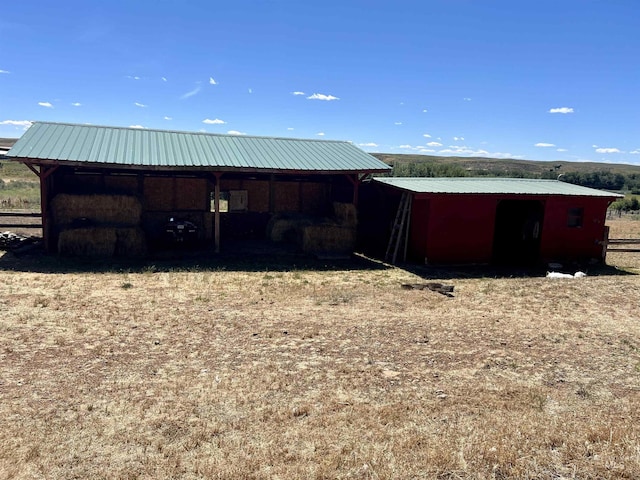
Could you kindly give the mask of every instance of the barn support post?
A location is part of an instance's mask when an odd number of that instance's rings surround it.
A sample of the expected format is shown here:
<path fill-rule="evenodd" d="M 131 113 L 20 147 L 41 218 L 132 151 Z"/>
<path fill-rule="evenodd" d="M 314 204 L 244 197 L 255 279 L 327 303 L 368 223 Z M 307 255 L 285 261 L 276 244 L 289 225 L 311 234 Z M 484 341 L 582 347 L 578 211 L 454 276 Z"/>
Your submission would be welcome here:
<path fill-rule="evenodd" d="M 352 203 L 357 207 L 358 203 L 359 187 L 360 181 L 357 174 L 355 175 L 345 174 L 346 177 L 352 185 L 353 186 L 353 190 Z"/>
<path fill-rule="evenodd" d="M 33 165 L 29 163 L 25 163 L 30 170 L 38 176 L 40 181 L 41 213 L 41 217 L 43 241 L 46 252 L 50 252 L 51 248 L 50 241 L 50 237 L 48 229 L 48 217 L 47 219 L 49 189 L 48 187 L 50 175 L 58 168 L 57 165 L 49 167 L 41 165 L 37 168 Z"/>
<path fill-rule="evenodd" d="M 213 174 L 215 175 L 214 195 L 214 241 L 215 253 L 220 253 L 220 178 L 222 175 L 222 173 L 217 172 Z"/>

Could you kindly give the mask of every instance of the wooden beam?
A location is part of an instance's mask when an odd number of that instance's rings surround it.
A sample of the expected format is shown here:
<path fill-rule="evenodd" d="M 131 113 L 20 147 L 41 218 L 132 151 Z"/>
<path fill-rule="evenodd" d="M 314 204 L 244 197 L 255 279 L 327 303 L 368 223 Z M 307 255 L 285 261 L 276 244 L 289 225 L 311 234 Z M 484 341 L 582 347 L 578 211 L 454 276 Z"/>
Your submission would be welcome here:
<path fill-rule="evenodd" d="M 356 207 L 358 203 L 359 189 L 360 180 L 358 175 L 357 174 L 352 176 L 351 174 L 345 174 L 346 177 L 352 185 L 353 187 L 353 191 L 352 202 Z"/>
<path fill-rule="evenodd" d="M 215 253 L 220 253 L 220 178 L 222 175 L 222 173 L 217 172 L 213 174 L 215 175 L 214 195 L 214 239 Z"/>

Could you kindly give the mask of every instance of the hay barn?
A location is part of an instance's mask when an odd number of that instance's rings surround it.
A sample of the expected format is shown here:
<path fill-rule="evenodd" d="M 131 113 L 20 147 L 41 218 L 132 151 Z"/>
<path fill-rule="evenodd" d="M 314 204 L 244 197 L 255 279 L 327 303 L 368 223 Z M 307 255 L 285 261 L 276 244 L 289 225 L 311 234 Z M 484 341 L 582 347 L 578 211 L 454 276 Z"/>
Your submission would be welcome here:
<path fill-rule="evenodd" d="M 609 236 L 605 223 L 607 207 L 620 195 L 553 180 L 512 179 L 508 178 L 397 178 L 376 178 L 361 190 L 360 217 L 361 236 L 368 242 L 360 247 L 371 255 L 392 257 L 396 255 L 398 261 L 406 260 L 429 264 L 480 264 L 531 265 L 553 262 L 602 262 L 606 251 L 603 241 Z"/>
<path fill-rule="evenodd" d="M 247 239 L 297 242 L 304 251 L 311 253 L 348 253 L 354 248 L 356 237 L 356 208 L 361 183 L 374 173 L 387 172 L 390 167 L 347 142 L 225 135 L 40 122 L 35 122 L 7 153 L 7 158 L 25 163 L 40 179 L 44 242 L 49 251 L 82 255 L 144 255 L 148 248 L 161 248 L 165 245 L 170 218 L 191 232 L 190 242 L 213 247 L 215 251 L 238 240 Z"/>

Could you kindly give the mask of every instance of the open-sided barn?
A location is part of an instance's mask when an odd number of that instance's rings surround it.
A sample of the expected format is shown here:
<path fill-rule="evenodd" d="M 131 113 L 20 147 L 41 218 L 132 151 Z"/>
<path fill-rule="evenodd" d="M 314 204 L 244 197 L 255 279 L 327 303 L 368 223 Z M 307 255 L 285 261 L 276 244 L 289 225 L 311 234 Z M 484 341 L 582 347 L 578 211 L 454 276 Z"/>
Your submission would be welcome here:
<path fill-rule="evenodd" d="M 25 163 L 40 178 L 44 243 L 50 251 L 86 254 L 142 254 L 147 246 L 162 243 L 170 228 L 193 229 L 198 242 L 212 244 L 218 252 L 221 242 L 238 238 L 295 237 L 307 251 L 350 250 L 355 242 L 355 207 L 361 182 L 375 172 L 387 172 L 390 167 L 347 142 L 210 134 L 55 123 L 35 122 L 8 152 L 7 157 Z"/>
<path fill-rule="evenodd" d="M 620 195 L 552 180 L 498 178 L 376 178 L 361 192 L 360 225 L 368 243 L 362 248 L 380 256 L 385 250 L 391 257 L 395 254 L 411 261 L 430 264 L 453 264 L 486 263 L 525 265 L 545 262 L 602 261 L 604 257 L 603 241 L 608 234 L 605 224 L 607 207 Z"/>

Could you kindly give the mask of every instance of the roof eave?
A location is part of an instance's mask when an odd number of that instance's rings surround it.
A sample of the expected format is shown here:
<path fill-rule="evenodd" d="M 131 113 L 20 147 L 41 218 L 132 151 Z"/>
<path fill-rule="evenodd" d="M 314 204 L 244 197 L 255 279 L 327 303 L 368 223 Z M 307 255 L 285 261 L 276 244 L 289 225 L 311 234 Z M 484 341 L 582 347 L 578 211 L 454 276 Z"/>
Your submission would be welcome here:
<path fill-rule="evenodd" d="M 13 157 L 9 159 L 31 165 L 56 166 L 64 166 L 75 167 L 90 170 L 111 170 L 115 169 L 120 170 L 166 172 L 209 172 L 232 173 L 245 173 L 288 174 L 298 175 L 305 174 L 309 175 L 314 174 L 329 175 L 352 174 L 388 173 L 391 169 L 359 169 L 337 170 L 293 169 L 259 168 L 255 167 L 213 166 L 170 166 L 148 165 L 138 165 L 107 163 L 90 163 L 78 161 L 64 161 L 49 159 L 38 159 L 22 157 Z"/>

